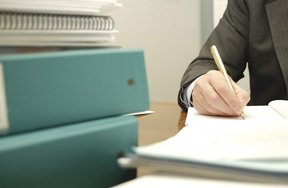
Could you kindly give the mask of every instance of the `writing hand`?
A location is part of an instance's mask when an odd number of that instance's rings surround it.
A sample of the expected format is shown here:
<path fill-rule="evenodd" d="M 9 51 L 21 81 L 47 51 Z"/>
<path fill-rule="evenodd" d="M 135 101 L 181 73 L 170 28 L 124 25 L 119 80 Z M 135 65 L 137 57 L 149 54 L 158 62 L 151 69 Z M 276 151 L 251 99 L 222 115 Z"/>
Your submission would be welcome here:
<path fill-rule="evenodd" d="M 196 81 L 194 89 L 192 93 L 193 106 L 199 113 L 209 115 L 232 116 L 239 116 L 243 109 L 250 100 L 250 95 L 246 91 L 241 88 L 231 79 L 232 84 L 237 95 L 237 97 L 229 86 L 223 75 L 218 71 L 213 70 L 208 72 Z"/>

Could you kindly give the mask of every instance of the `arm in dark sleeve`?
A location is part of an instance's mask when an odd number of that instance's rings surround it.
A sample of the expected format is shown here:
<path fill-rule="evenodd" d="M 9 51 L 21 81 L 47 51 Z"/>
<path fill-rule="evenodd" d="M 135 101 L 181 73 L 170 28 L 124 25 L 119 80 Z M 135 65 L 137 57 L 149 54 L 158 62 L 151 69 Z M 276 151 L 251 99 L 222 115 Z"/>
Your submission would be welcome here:
<path fill-rule="evenodd" d="M 243 73 L 246 67 L 246 63 L 248 58 L 247 50 L 249 35 L 249 12 L 245 2 L 245 0 L 229 0 L 227 7 L 224 14 L 217 27 L 213 31 L 204 45 L 201 49 L 198 57 L 191 62 L 184 74 L 181 81 L 181 86 L 180 90 L 178 94 L 178 103 L 183 111 L 187 111 L 187 105 L 183 102 L 182 95 L 183 97 L 183 92 L 188 85 L 199 76 L 204 74 L 211 70 L 218 70 L 216 65 L 211 54 L 210 48 L 212 45 L 216 45 L 224 63 L 228 73 L 235 82 L 236 82 L 244 76 Z"/>

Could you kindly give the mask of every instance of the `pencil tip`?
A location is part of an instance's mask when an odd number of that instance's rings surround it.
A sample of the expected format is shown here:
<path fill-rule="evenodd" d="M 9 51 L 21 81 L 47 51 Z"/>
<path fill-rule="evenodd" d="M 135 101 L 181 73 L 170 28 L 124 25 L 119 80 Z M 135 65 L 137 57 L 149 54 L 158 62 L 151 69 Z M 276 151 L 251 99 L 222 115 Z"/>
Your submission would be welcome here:
<path fill-rule="evenodd" d="M 243 110 L 240 114 L 241 118 L 244 119 L 245 119 L 244 113 Z"/>

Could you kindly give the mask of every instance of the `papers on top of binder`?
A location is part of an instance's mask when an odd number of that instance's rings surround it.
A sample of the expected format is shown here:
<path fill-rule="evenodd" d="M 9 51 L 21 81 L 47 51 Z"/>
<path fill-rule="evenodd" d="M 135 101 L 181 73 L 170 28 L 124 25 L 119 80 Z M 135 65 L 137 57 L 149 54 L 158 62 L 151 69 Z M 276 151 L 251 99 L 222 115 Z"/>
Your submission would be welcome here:
<path fill-rule="evenodd" d="M 57 31 L 45 30 L 41 31 L 33 30 L 18 31 L 14 30 L 15 31 L 10 31 L 0 30 L 0 45 L 19 44 L 23 43 L 27 45 L 30 44 L 40 44 L 44 45 L 55 44 L 60 43 L 58 44 L 64 43 L 68 44 L 77 43 L 97 44 L 112 43 L 115 38 L 113 34 L 118 32 L 116 31 L 63 31 L 65 30 Z"/>
<path fill-rule="evenodd" d="M 95 15 L 105 14 L 109 12 L 123 6 L 115 0 L 69 0 L 71 1 L 63 0 L 24 0 L 26 1 L 20 0 L 0 0 L 0 11 L 19 12 L 41 13 L 58 14 L 62 14 Z"/>

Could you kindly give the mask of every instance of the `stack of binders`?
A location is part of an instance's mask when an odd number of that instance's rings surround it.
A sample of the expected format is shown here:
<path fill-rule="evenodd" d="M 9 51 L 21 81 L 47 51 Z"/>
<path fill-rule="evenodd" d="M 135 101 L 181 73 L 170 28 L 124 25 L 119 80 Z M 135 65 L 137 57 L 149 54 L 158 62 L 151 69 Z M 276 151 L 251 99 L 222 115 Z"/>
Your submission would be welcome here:
<path fill-rule="evenodd" d="M 122 116 L 123 114 L 141 111 L 149 110 L 149 101 L 143 51 L 139 49 L 123 49 L 88 49 L 57 52 L 51 52 L 27 54 L 0 55 L 0 98 L 1 102 L 0 128 L 1 132 L 0 141 L 0 188 L 27 187 L 110 187 L 135 177 L 135 171 L 119 169 L 116 158 L 130 152 L 132 146 L 137 146 L 138 123 L 137 118 L 130 116 Z"/>
<path fill-rule="evenodd" d="M 5 45 L 10 47 L 45 46 L 63 45 L 63 41 L 58 43 L 41 37 L 41 41 L 31 40 L 34 36 L 26 33 L 28 37 L 24 40 L 25 33 L 19 31 L 18 36 L 23 41 L 17 42 L 5 37 L 4 33 L 14 35 L 15 33 L 0 29 L 0 46 L 2 46 L 0 56 L 0 188 L 9 188 L 27 187 L 31 188 L 54 187 L 84 188 L 93 187 L 110 187 L 136 177 L 136 170 L 126 170 L 118 167 L 117 158 L 131 152 L 131 146 L 137 146 L 138 122 L 134 116 L 123 116 L 124 114 L 149 110 L 149 100 L 143 49 L 108 48 L 73 48 L 54 51 L 19 53 L 13 50 L 8 55 Z M 10 1 L 1 0 L 1 8 L 6 7 L 7 12 L 0 11 L 4 15 L 5 25 L 0 15 L 0 26 L 9 27 L 9 20 L 21 25 L 34 19 L 32 17 L 23 22 L 18 22 L 18 16 L 26 14 L 25 11 L 35 9 L 30 5 L 46 3 L 47 7 L 50 11 L 54 10 L 48 2 L 32 0 L 25 1 L 13 0 L 22 12 L 13 17 L 9 10 Z M 104 6 L 106 11 L 119 5 L 111 0 L 98 0 L 99 3 L 110 2 L 111 4 Z M 79 5 L 79 0 L 59 1 L 58 4 L 72 2 Z M 51 32 L 44 29 L 35 36 L 42 35 L 46 32 Z M 85 2 L 95 2 L 91 1 L 83 1 L 82 8 L 86 11 Z M 94 41 L 93 44 L 99 44 L 106 41 Z M 59 5 L 58 13 L 64 12 Z M 73 46 L 71 41 L 67 42 L 69 46 Z M 31 3 L 28 7 L 25 2 Z"/>

